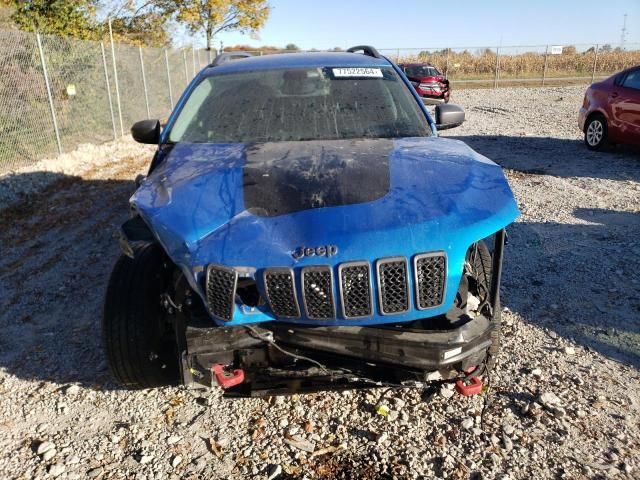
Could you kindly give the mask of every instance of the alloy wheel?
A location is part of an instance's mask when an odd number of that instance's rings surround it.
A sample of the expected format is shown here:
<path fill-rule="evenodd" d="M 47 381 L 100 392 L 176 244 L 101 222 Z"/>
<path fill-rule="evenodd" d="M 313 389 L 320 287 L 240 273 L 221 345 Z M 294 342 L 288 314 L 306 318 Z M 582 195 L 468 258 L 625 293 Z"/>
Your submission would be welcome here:
<path fill-rule="evenodd" d="M 604 127 L 601 121 L 596 119 L 591 121 L 587 129 L 586 136 L 587 143 L 591 146 L 597 146 L 602 140 L 604 133 Z"/>

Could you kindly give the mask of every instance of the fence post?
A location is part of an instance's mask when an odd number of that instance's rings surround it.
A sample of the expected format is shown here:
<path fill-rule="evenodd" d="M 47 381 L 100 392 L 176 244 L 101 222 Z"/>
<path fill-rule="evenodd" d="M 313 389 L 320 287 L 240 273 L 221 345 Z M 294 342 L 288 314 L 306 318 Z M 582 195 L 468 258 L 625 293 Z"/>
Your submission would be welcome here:
<path fill-rule="evenodd" d="M 593 67 L 591 81 L 592 85 L 594 82 L 597 65 L 598 55 L 599 46 L 600 45 L 596 44 L 595 49 L 595 53 Z"/>
<path fill-rule="evenodd" d="M 449 61 L 449 53 L 450 49 L 448 48 L 447 47 L 446 52 L 447 52 L 446 57 L 445 75 L 445 79 L 449 80 L 448 79 Z"/>
<path fill-rule="evenodd" d="M 398 47 L 397 52 L 396 58 L 396 62 L 397 64 L 400 60 L 400 50 Z"/>
<path fill-rule="evenodd" d="M 197 70 L 196 69 L 196 56 L 194 47 L 192 45 L 192 55 L 193 73 L 193 77 L 197 76 L 196 75 Z"/>
<path fill-rule="evenodd" d="M 119 123 L 120 124 L 121 136 L 124 136 L 124 132 L 122 116 L 122 111 L 120 98 L 119 85 L 117 71 L 116 61 L 115 50 L 112 31 L 111 19 L 109 19 L 108 24 L 109 28 L 109 32 L 111 47 L 112 58 L 114 73 L 114 80 L 116 95 L 116 101 L 118 109 Z"/>
<path fill-rule="evenodd" d="M 146 108 L 147 112 L 147 119 L 151 118 L 150 117 L 150 112 L 148 94 L 146 79 L 143 59 L 142 50 L 141 46 L 139 46 L 139 54 L 143 85 L 144 91 Z"/>
<path fill-rule="evenodd" d="M 188 86 L 189 83 L 188 70 L 186 56 L 186 50 L 184 49 L 182 50 L 183 56 L 184 65 L 185 73 L 185 81 Z"/>
<path fill-rule="evenodd" d="M 497 88 L 498 86 L 499 65 L 499 47 L 497 47 L 496 50 L 496 64 L 495 69 L 494 84 L 494 88 Z"/>
<path fill-rule="evenodd" d="M 169 95 L 171 110 L 173 110 L 174 106 L 172 90 L 171 81 L 170 69 L 167 50 L 166 49 L 164 50 L 167 75 L 168 83 Z"/>
<path fill-rule="evenodd" d="M 117 134 L 114 114 L 111 95 L 109 78 L 108 73 L 105 51 L 103 42 L 100 42 L 103 65 L 105 76 L 105 82 L 106 86 L 110 112 L 114 137 L 114 141 L 117 139 Z"/>
<path fill-rule="evenodd" d="M 55 110 L 46 65 L 44 54 L 42 46 L 40 34 L 37 32 L 36 36 L 43 73 L 47 92 L 48 98 L 54 129 L 58 151 L 59 155 L 63 153 L 63 151 L 60 139 L 59 132 Z"/>
<path fill-rule="evenodd" d="M 544 86 L 545 85 L 547 68 L 548 58 L 548 53 L 549 47 L 547 44 L 545 52 L 544 64 L 542 82 L 542 86 Z"/>

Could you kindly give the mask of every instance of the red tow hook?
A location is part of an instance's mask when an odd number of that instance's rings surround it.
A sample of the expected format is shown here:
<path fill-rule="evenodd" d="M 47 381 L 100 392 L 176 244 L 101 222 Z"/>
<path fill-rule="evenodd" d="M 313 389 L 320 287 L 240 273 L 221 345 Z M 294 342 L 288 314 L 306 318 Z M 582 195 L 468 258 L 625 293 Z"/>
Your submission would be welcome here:
<path fill-rule="evenodd" d="M 244 371 L 241 369 L 235 369 L 231 372 L 227 372 L 222 364 L 214 364 L 211 369 L 214 376 L 218 384 L 221 388 L 225 389 L 241 384 L 244 380 Z"/>
<path fill-rule="evenodd" d="M 462 395 L 466 396 L 470 396 L 479 394 L 482 392 L 483 384 L 481 379 L 477 376 L 466 379 L 464 378 L 460 378 L 456 380 L 455 385 L 456 390 Z M 479 367 L 474 366 L 465 370 L 465 373 L 470 374 Z"/>
<path fill-rule="evenodd" d="M 483 388 L 483 384 L 479 377 L 473 377 L 468 380 L 471 383 L 466 383 L 464 379 L 457 379 L 455 382 L 455 388 L 461 395 L 468 396 L 480 394 Z"/>

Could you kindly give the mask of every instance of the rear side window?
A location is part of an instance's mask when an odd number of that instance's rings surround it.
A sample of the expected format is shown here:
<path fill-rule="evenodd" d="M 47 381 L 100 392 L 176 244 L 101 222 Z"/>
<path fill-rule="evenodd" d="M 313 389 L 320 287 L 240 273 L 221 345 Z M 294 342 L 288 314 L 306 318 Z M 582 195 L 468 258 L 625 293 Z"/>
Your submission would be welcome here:
<path fill-rule="evenodd" d="M 438 76 L 442 74 L 434 67 L 426 66 L 418 66 L 416 67 L 406 67 L 404 71 L 406 75 L 411 77 Z"/>
<path fill-rule="evenodd" d="M 622 83 L 623 87 L 635 89 L 640 90 L 640 69 L 636 69 L 628 73 L 624 79 Z"/>
<path fill-rule="evenodd" d="M 290 69 L 236 73 L 206 77 L 196 86 L 179 114 L 169 134 L 169 141 L 190 143 L 263 142 L 373 138 L 415 137 L 431 135 L 431 129 L 424 114 L 407 87 L 392 68 L 377 68 L 367 69 L 326 67 Z"/>

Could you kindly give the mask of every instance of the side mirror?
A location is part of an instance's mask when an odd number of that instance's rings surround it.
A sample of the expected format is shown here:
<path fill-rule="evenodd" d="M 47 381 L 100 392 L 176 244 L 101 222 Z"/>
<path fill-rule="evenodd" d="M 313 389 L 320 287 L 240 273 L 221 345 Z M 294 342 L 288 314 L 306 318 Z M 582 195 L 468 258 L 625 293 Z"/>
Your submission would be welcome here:
<path fill-rule="evenodd" d="M 160 138 L 160 124 L 159 120 L 142 120 L 134 124 L 131 129 L 131 133 L 134 140 L 140 143 L 147 144 L 159 144 Z"/>
<path fill-rule="evenodd" d="M 448 104 L 444 104 L 442 105 L 437 105 L 435 108 L 436 126 L 438 130 L 450 129 L 461 125 L 465 119 L 464 109 L 458 105 Z"/>

